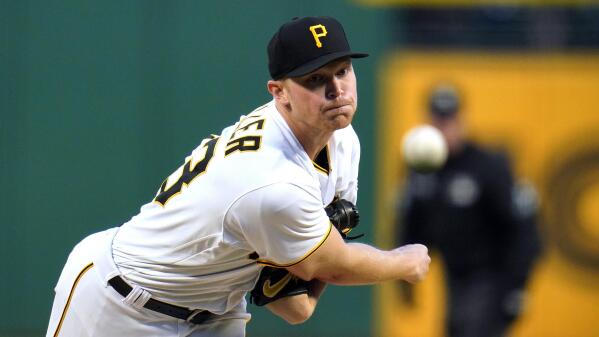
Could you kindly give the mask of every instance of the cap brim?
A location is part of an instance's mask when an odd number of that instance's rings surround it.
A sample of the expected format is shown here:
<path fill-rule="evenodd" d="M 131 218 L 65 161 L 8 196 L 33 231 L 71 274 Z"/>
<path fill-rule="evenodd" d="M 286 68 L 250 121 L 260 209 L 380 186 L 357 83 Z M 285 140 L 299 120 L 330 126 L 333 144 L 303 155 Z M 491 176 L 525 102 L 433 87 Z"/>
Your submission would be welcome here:
<path fill-rule="evenodd" d="M 369 54 L 363 53 L 356 53 L 349 51 L 343 51 L 324 55 L 309 62 L 291 71 L 284 75 L 286 77 L 297 77 L 305 75 L 318 69 L 333 61 L 344 57 L 359 58 L 363 58 L 369 56 Z"/>

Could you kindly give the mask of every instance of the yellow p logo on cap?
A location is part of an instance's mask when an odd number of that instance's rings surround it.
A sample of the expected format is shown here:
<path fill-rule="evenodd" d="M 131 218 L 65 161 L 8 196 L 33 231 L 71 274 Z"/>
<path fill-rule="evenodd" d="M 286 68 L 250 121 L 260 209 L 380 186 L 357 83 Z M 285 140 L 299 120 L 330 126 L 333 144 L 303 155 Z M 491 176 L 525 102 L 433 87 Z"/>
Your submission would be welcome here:
<path fill-rule="evenodd" d="M 317 47 L 320 48 L 322 47 L 322 44 L 320 40 L 320 37 L 324 37 L 327 35 L 327 31 L 325 26 L 321 24 L 317 24 L 319 25 L 314 25 L 309 27 L 310 31 L 311 31 L 315 41 Z"/>

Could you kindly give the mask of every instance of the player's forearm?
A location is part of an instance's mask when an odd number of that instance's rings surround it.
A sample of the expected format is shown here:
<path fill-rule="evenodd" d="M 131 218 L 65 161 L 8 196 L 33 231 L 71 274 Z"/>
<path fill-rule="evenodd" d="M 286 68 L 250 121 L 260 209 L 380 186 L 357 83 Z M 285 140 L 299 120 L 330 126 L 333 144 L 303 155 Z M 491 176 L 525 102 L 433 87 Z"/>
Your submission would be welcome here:
<path fill-rule="evenodd" d="M 368 245 L 356 243 L 351 243 L 346 246 L 347 250 L 340 256 L 335 266 L 315 276 L 319 279 L 327 283 L 342 285 L 349 285 L 372 284 L 379 283 L 385 281 L 401 279 L 414 283 L 421 280 L 428 270 L 429 260 L 426 247 L 419 245 L 408 245 L 389 251 L 384 251 Z"/>
<path fill-rule="evenodd" d="M 422 280 L 428 271 L 430 260 L 426 246 L 417 244 L 407 245 L 388 251 L 384 251 L 368 245 L 356 243 L 345 243 L 338 232 L 332 231 L 327 239 L 313 254 L 303 261 L 287 268 L 292 273 L 304 280 L 318 279 L 327 283 L 346 285 L 372 284 L 389 280 L 402 279 L 412 283 Z"/>
<path fill-rule="evenodd" d="M 317 279 L 313 279 L 315 280 L 310 281 L 310 286 L 308 296 L 309 294 L 309 300 L 311 304 L 315 307 L 316 306 L 319 299 L 323 292 L 326 287 L 326 283 L 321 281 Z"/>
<path fill-rule="evenodd" d="M 270 303 L 266 304 L 265 307 L 275 314 L 291 324 L 299 324 L 304 322 L 311 317 L 316 305 L 310 298 L 308 294 L 301 294 L 282 298 Z"/>
<path fill-rule="evenodd" d="M 388 252 L 380 250 L 370 246 L 358 243 L 351 243 L 347 245 L 347 251 L 339 256 L 338 263 L 333 267 L 315 276 L 326 283 L 341 285 L 362 284 L 372 284 L 391 279 L 399 278 L 396 268 L 392 267 L 395 265 L 394 258 Z"/>
<path fill-rule="evenodd" d="M 280 317 L 291 324 L 299 324 L 304 322 L 312 316 L 320 297 L 324 291 L 327 284 L 315 279 L 307 283 L 308 292 L 303 294 L 284 297 L 269 303 L 265 305 L 271 312 Z"/>

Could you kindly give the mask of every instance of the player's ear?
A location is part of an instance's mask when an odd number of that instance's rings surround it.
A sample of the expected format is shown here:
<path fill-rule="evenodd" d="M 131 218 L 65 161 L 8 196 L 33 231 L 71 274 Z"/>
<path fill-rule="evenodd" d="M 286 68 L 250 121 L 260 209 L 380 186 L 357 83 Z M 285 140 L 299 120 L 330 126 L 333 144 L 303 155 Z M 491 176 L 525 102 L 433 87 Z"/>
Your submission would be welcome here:
<path fill-rule="evenodd" d="M 268 90 L 276 101 L 282 104 L 288 104 L 288 100 L 286 92 L 284 89 L 284 85 L 283 81 L 277 80 L 269 80 L 267 83 L 267 88 Z"/>

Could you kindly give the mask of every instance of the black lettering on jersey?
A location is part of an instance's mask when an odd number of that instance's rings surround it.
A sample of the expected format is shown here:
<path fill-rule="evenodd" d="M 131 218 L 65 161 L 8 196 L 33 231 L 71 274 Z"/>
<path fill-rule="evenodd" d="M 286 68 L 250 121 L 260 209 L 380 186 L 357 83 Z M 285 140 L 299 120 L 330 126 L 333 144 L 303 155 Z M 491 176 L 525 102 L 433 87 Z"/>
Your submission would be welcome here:
<path fill-rule="evenodd" d="M 216 145 L 219 139 L 218 137 L 214 136 L 214 138 L 205 143 L 206 153 L 203 159 L 196 164 L 194 168 L 190 167 L 193 160 L 191 157 L 184 165 L 181 176 L 176 183 L 166 190 L 165 189 L 168 182 L 168 178 L 162 183 L 158 195 L 153 200 L 163 206 L 174 196 L 179 193 L 184 185 L 186 186 L 191 183 L 193 179 L 205 172 L 208 166 L 209 162 L 213 157 Z"/>
<path fill-rule="evenodd" d="M 227 147 L 225 151 L 225 157 L 232 153 L 236 151 L 255 151 L 259 150 L 261 143 L 261 136 L 244 136 L 230 141 L 227 143 Z"/>
<path fill-rule="evenodd" d="M 255 130 L 262 130 L 264 126 L 264 119 L 261 119 L 244 124 L 245 123 L 247 119 L 259 117 L 261 116 L 248 116 L 234 131 L 229 139 L 233 139 L 238 131 L 246 131 L 251 127 L 249 126 L 255 125 Z"/>

